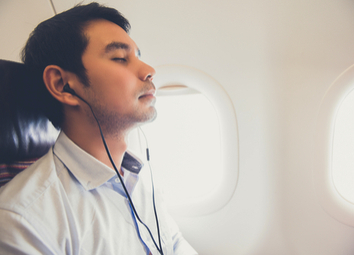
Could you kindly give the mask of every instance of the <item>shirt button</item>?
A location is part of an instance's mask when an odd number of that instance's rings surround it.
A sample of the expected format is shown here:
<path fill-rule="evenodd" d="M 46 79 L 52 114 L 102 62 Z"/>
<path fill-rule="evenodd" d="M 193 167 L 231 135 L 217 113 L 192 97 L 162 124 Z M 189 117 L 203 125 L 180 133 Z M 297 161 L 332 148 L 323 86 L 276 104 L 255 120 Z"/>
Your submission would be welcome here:
<path fill-rule="evenodd" d="M 116 178 L 115 181 L 116 183 L 120 183 L 120 182 L 119 178 Z"/>

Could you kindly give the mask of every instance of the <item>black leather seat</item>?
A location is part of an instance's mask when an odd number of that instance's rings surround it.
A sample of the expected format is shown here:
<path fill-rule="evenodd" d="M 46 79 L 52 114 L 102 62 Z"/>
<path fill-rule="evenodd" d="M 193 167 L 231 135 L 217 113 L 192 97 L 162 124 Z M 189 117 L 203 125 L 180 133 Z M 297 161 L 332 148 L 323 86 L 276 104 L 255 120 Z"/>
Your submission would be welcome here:
<path fill-rule="evenodd" d="M 54 143 L 57 137 L 57 131 L 46 117 L 39 113 L 35 104 L 36 95 L 31 89 L 31 78 L 24 65 L 20 63 L 4 60 L 0 60 L 0 187 L 7 182 L 16 174 L 40 157 L 43 156 Z"/>

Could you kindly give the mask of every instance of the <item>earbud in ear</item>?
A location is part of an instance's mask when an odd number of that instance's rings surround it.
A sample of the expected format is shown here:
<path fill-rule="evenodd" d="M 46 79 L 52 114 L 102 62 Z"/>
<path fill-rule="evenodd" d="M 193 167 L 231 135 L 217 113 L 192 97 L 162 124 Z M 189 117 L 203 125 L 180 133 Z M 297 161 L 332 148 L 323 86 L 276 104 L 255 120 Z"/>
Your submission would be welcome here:
<path fill-rule="evenodd" d="M 77 96 L 75 91 L 74 90 L 70 88 L 70 87 L 68 83 L 63 87 L 63 91 L 71 94 L 75 96 Z"/>

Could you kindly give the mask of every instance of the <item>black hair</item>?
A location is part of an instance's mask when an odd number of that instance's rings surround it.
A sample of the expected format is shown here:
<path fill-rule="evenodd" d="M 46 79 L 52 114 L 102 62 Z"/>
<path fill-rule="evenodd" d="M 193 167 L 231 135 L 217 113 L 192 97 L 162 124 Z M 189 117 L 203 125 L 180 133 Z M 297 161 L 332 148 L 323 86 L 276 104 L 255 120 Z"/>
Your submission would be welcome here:
<path fill-rule="evenodd" d="M 32 102 L 37 110 L 42 112 L 57 128 L 61 125 L 64 117 L 62 104 L 51 96 L 44 84 L 43 79 L 43 72 L 47 65 L 56 65 L 67 71 L 75 73 L 84 85 L 88 85 L 89 83 L 85 68 L 82 62 L 82 56 L 88 44 L 88 39 L 85 34 L 85 29 L 89 22 L 94 20 L 103 19 L 110 21 L 118 25 L 128 33 L 130 28 L 129 22 L 115 9 L 104 6 L 97 3 L 91 3 L 87 5 L 78 5 L 49 19 L 42 22 L 32 32 L 22 52 L 22 59 L 35 84 L 31 91 L 35 91 L 36 98 Z"/>

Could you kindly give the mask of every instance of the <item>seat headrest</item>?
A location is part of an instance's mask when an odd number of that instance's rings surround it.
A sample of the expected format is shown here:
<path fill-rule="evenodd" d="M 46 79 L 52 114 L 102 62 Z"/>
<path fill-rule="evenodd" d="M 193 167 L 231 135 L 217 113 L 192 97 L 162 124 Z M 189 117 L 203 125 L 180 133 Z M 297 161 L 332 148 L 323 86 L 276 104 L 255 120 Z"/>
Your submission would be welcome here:
<path fill-rule="evenodd" d="M 0 60 L 0 163 L 6 163 L 40 157 L 43 156 L 54 143 L 57 137 L 58 132 L 46 117 L 34 110 L 33 101 L 29 100 L 35 98 L 34 92 L 30 90 L 32 82 L 24 64 L 5 60 Z"/>

